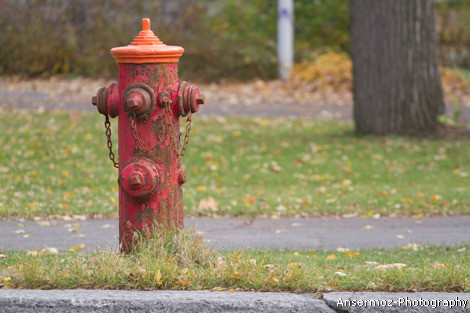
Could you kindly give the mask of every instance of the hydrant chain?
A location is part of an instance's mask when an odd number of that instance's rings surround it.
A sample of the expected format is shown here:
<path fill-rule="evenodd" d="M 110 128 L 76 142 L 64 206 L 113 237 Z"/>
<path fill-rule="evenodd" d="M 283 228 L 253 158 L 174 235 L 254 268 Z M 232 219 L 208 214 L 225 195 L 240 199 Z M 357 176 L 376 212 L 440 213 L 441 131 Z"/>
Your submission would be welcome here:
<path fill-rule="evenodd" d="M 105 121 L 104 123 L 106 131 L 107 141 L 107 146 L 109 150 L 109 159 L 113 162 L 113 166 L 116 168 L 119 168 L 119 164 L 115 161 L 115 156 L 113 152 L 112 146 L 111 131 L 111 124 L 109 120 L 109 117 L 106 113 L 105 117 Z"/>
<path fill-rule="evenodd" d="M 159 145 L 163 144 L 167 134 L 171 136 L 168 129 L 163 126 L 166 124 L 171 124 L 171 118 L 169 117 L 171 100 L 167 99 L 169 100 L 165 100 L 165 105 L 163 111 L 163 122 L 159 125 L 161 125 L 159 131 L 158 130 L 159 135 L 153 147 L 149 148 L 146 148 L 140 139 L 137 133 L 136 116 L 131 112 L 129 116 L 131 124 L 131 129 L 134 139 L 138 146 L 141 151 L 147 154 L 151 154 L 157 147 Z"/>
<path fill-rule="evenodd" d="M 182 158 L 184 156 L 188 146 L 189 142 L 189 137 L 191 129 L 192 119 L 191 121 L 192 114 L 193 113 L 189 112 L 187 118 L 186 130 L 185 135 L 183 146 L 183 147 L 180 154 Z"/>

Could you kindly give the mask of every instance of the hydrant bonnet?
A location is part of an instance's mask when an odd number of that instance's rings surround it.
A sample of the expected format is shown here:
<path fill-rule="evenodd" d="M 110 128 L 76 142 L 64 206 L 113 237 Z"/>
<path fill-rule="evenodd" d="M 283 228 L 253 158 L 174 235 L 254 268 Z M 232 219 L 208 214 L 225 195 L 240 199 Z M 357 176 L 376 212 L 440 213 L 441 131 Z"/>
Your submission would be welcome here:
<path fill-rule="evenodd" d="M 132 63 L 136 64 L 151 63 L 177 63 L 185 50 L 181 47 L 177 46 L 168 46 L 162 43 L 158 37 L 150 30 L 150 19 L 145 17 L 142 21 L 142 30 L 130 45 L 122 47 L 118 47 L 111 49 L 111 53 L 116 60 L 116 63 Z"/>

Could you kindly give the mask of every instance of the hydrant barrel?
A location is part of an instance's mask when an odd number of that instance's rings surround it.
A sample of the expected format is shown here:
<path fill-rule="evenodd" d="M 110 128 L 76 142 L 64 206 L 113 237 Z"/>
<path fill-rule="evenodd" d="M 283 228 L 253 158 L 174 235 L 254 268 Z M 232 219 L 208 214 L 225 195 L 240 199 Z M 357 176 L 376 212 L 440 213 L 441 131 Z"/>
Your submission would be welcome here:
<path fill-rule="evenodd" d="M 111 49 L 111 53 L 118 65 L 119 79 L 117 84 L 113 83 L 109 87 L 100 89 L 92 101 L 100 113 L 113 117 L 118 116 L 119 168 L 119 232 L 121 251 L 130 252 L 133 246 L 133 238 L 136 232 L 145 233 L 156 227 L 170 227 L 183 228 L 182 184 L 186 181 L 186 173 L 181 167 L 181 152 L 179 118 L 187 116 L 189 123 L 191 114 L 196 112 L 205 99 L 197 87 L 178 80 L 178 62 L 184 51 L 181 47 L 164 45 L 150 29 L 150 20 L 145 18 L 142 22 L 142 30 L 130 45 Z"/>

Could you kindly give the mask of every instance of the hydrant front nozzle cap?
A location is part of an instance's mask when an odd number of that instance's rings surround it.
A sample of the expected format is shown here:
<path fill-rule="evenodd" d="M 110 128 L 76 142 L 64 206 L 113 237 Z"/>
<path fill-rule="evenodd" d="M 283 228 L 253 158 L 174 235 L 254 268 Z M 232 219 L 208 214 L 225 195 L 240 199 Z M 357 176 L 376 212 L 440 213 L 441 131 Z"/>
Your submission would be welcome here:
<path fill-rule="evenodd" d="M 136 64 L 149 63 L 177 63 L 184 50 L 182 47 L 165 45 L 153 32 L 150 27 L 150 18 L 142 18 L 142 29 L 138 35 L 130 45 L 123 47 L 119 47 L 111 49 L 111 53 L 116 60 L 117 63 L 132 63 Z"/>

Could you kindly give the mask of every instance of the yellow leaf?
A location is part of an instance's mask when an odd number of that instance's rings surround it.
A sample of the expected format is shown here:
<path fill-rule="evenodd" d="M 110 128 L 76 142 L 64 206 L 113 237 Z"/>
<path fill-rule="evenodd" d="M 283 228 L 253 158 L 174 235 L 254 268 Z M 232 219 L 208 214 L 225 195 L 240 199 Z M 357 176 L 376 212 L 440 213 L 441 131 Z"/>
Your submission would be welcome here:
<path fill-rule="evenodd" d="M 314 254 L 309 254 L 308 256 L 312 258 L 316 258 L 316 255 Z"/>
<path fill-rule="evenodd" d="M 91 133 L 87 133 L 84 138 L 85 141 L 90 141 L 93 137 Z"/>
<path fill-rule="evenodd" d="M 220 287 L 215 287 L 210 290 L 215 291 L 224 291 L 228 289 L 221 287 Z"/>
<path fill-rule="evenodd" d="M 158 269 L 155 274 L 155 282 L 159 285 L 161 285 L 163 283 L 161 271 L 162 270 Z"/>
<path fill-rule="evenodd" d="M 436 194 L 433 195 L 429 198 L 431 198 L 431 201 L 436 202 L 442 199 L 443 198 L 439 195 L 434 195 Z"/>
<path fill-rule="evenodd" d="M 232 132 L 232 135 L 235 137 L 237 137 L 241 135 L 241 131 L 237 130 L 237 131 Z"/>
<path fill-rule="evenodd" d="M 61 174 L 65 177 L 69 177 L 69 171 L 65 169 L 61 171 Z"/>
<path fill-rule="evenodd" d="M 292 254 L 295 256 L 299 256 L 299 253 L 297 251 Z"/>
<path fill-rule="evenodd" d="M 197 189 L 195 190 L 200 191 L 206 191 L 207 189 L 207 187 L 203 185 L 201 185 L 195 188 Z"/>
<path fill-rule="evenodd" d="M 270 120 L 266 119 L 263 119 L 259 122 L 260 126 L 268 126 L 270 124 Z"/>
<path fill-rule="evenodd" d="M 70 248 L 69 249 L 70 252 L 77 252 L 85 248 L 85 245 L 83 243 L 79 243 L 81 244 L 74 246 Z"/>
<path fill-rule="evenodd" d="M 335 254 L 331 254 L 327 256 L 327 260 L 332 261 L 333 259 L 334 261 L 336 257 Z"/>
<path fill-rule="evenodd" d="M 11 281 L 11 277 L 0 277 L 0 287 L 2 284 L 7 288 L 11 287 L 12 283 Z"/>
<path fill-rule="evenodd" d="M 357 253 L 345 251 L 343 252 L 349 257 L 356 257 L 360 256 L 360 253 Z"/>

